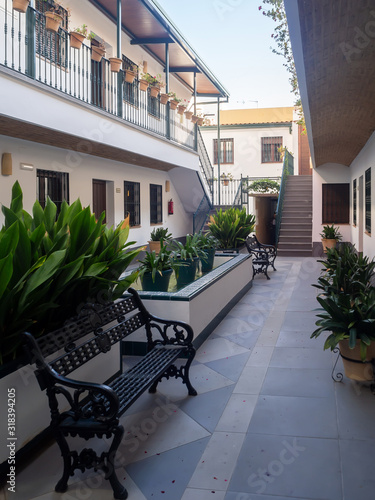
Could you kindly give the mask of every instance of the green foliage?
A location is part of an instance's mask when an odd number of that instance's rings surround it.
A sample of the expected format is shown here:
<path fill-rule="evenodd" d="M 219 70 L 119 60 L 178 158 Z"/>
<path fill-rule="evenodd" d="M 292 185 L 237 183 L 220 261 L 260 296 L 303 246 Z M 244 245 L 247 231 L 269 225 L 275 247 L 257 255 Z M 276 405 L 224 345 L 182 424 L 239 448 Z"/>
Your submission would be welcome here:
<path fill-rule="evenodd" d="M 150 237 L 151 241 L 167 241 L 171 240 L 172 236 L 172 234 L 168 232 L 168 228 L 158 227 L 159 228 L 154 228 L 154 229 L 151 233 Z"/>
<path fill-rule="evenodd" d="M 104 212 L 98 221 L 88 208 L 82 208 L 79 199 L 70 206 L 63 201 L 58 217 L 56 205 L 48 198 L 44 211 L 38 201 L 34 203 L 32 215 L 23 210 L 21 186 L 16 181 L 12 190 L 12 199 L 10 207 L 1 207 L 6 221 L 0 232 L 0 363 L 4 362 L 16 357 L 19 352 L 20 340 L 20 333 L 27 330 L 33 333 L 36 337 L 61 326 L 66 319 L 75 314 L 82 303 L 89 302 L 102 302 L 120 297 L 136 278 L 137 273 L 133 273 L 124 280 L 118 279 L 140 250 L 127 249 L 135 242 L 127 242 L 129 231 L 128 223 L 121 223 L 115 228 L 108 228 L 103 222 Z"/>
<path fill-rule="evenodd" d="M 219 247 L 219 241 L 209 232 L 202 232 L 202 231 L 196 234 L 196 240 L 198 243 L 199 248 L 206 250 Z"/>
<path fill-rule="evenodd" d="M 266 179 L 261 179 L 251 182 L 248 187 L 248 191 L 265 193 L 270 192 L 274 193 L 278 193 L 280 189 L 280 185 L 279 182 L 270 179 L 264 178 Z"/>
<path fill-rule="evenodd" d="M 375 338 L 375 289 L 371 284 L 371 280 L 374 274 L 375 262 L 362 255 L 358 255 L 353 247 L 346 245 L 339 249 L 328 249 L 326 261 L 318 261 L 323 264 L 325 272 L 318 278 L 318 285 L 312 285 L 321 290 L 321 294 L 317 299 L 323 310 L 322 314 L 318 314 L 319 319 L 316 323 L 317 329 L 312 333 L 311 338 L 318 337 L 323 331 L 332 331 L 325 343 L 324 348 L 333 350 L 341 340 L 349 339 L 349 347 L 354 348 L 357 340 L 361 340 L 361 358 L 365 360 L 367 347 Z"/>
<path fill-rule="evenodd" d="M 322 234 L 321 232 L 320 235 L 323 239 L 334 239 L 339 242 L 342 238 L 342 236 L 339 232 L 337 227 L 336 226 L 335 228 L 333 224 L 331 225 L 332 226 L 328 225 L 323 226 Z"/>
<path fill-rule="evenodd" d="M 165 246 L 162 239 L 159 253 L 157 255 L 154 251 L 150 252 L 146 252 L 144 259 L 140 262 L 139 273 L 141 278 L 144 273 L 151 273 L 153 282 L 155 282 L 156 273 L 162 274 L 162 271 L 173 269 L 178 275 L 178 263 L 174 259 L 174 253 Z"/>
<path fill-rule="evenodd" d="M 231 208 L 225 211 L 221 209 L 214 215 L 210 216 L 209 229 L 209 233 L 217 239 L 221 248 L 227 249 L 232 248 L 238 248 L 245 240 L 248 235 L 254 230 L 255 220 L 255 216 L 250 214 L 246 215 L 246 209 L 241 209 Z"/>
<path fill-rule="evenodd" d="M 176 256 L 178 255 L 183 260 L 192 260 L 196 257 L 201 258 L 206 258 L 207 255 L 203 249 L 200 244 L 200 238 L 197 233 L 193 235 L 187 234 L 185 244 L 177 240 L 173 241 L 171 246 Z"/>

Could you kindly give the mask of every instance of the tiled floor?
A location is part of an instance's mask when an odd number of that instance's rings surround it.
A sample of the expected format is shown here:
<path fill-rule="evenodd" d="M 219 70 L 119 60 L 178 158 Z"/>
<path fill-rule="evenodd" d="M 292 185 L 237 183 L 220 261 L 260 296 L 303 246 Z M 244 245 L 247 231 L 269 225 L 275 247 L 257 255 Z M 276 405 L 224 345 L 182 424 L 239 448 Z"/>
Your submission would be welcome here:
<path fill-rule="evenodd" d="M 127 433 L 118 453 L 118 474 L 128 490 L 130 500 L 316 500 L 368 500 L 375 497 L 375 398 L 367 388 L 352 383 L 347 379 L 337 385 L 331 378 L 333 355 L 322 350 L 323 339 L 309 340 L 315 323 L 316 289 L 311 286 L 319 274 L 320 266 L 315 259 L 277 258 L 277 272 L 272 272 L 270 282 L 262 276 L 256 276 L 253 287 L 230 312 L 199 350 L 191 370 L 192 381 L 199 393 L 197 397 L 188 397 L 180 381 L 170 380 L 160 384 L 156 395 L 145 394 L 122 419 Z M 61 471 L 61 459 L 55 444 L 34 460 L 32 464 L 17 475 L 17 494 L 0 493 L 0 499 L 37 500 L 104 500 L 113 498 L 109 484 L 93 471 L 73 477 L 67 494 L 56 494 L 53 489 Z"/>

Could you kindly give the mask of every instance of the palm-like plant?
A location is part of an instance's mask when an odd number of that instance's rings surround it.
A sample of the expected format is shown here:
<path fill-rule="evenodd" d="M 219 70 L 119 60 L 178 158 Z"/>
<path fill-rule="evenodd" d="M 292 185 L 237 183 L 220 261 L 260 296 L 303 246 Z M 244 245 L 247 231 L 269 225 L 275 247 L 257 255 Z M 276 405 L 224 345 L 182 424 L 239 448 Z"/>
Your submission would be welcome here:
<path fill-rule="evenodd" d="M 221 209 L 214 215 L 211 216 L 208 224 L 209 228 L 209 233 L 219 241 L 220 247 L 225 249 L 234 248 L 238 248 L 245 241 L 247 236 L 254 230 L 255 220 L 255 216 L 246 214 L 246 209 L 241 209 L 231 208 L 225 211 Z"/>

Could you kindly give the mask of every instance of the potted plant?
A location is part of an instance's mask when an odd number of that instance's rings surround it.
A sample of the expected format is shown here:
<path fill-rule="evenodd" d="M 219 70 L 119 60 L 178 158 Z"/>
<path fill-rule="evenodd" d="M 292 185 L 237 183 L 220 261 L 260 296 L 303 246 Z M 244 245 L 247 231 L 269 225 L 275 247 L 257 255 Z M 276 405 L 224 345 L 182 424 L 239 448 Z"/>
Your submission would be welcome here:
<path fill-rule="evenodd" d="M 161 243 L 162 242 L 166 241 L 170 241 L 172 237 L 172 234 L 168 232 L 168 228 L 158 227 L 159 228 L 154 228 L 154 229 L 151 233 L 150 237 L 150 241 L 148 241 L 150 252 L 155 251 L 156 254 L 160 251 Z"/>
<path fill-rule="evenodd" d="M 120 58 L 114 57 L 110 57 L 109 60 L 110 64 L 110 68 L 111 72 L 118 73 L 119 73 L 120 70 L 122 65 L 122 59 Z"/>
<path fill-rule="evenodd" d="M 203 126 L 204 122 L 204 117 L 203 113 L 199 112 L 201 113 L 198 113 L 198 122 L 197 120 L 198 126 Z"/>
<path fill-rule="evenodd" d="M 312 333 L 311 338 L 317 338 L 324 331 L 332 332 L 325 341 L 324 348 L 333 350 L 339 347 L 343 362 L 346 376 L 358 380 L 373 380 L 374 376 L 370 361 L 375 358 L 375 300 L 375 289 L 371 284 L 375 267 L 375 262 L 360 254 L 359 255 L 351 245 L 344 245 L 339 249 L 327 249 L 327 257 L 325 261 L 319 261 L 325 266 L 325 271 L 318 279 L 318 285 L 313 285 L 321 291 L 317 299 L 322 308 L 322 313 L 318 314 L 317 329 Z"/>
<path fill-rule="evenodd" d="M 46 30 L 57 33 L 59 29 L 64 18 L 64 14 L 70 17 L 70 9 L 68 8 L 65 9 L 62 4 L 56 3 L 53 5 L 49 5 L 49 10 L 45 14 L 45 26 Z"/>
<path fill-rule="evenodd" d="M 135 64 L 131 63 L 130 66 L 130 68 L 126 68 L 124 71 L 125 75 L 125 81 L 132 84 L 134 81 L 134 80 L 138 73 L 138 66 Z"/>
<path fill-rule="evenodd" d="M 228 250 L 237 249 L 242 245 L 243 245 L 248 235 L 254 230 L 255 222 L 255 216 L 251 214 L 246 214 L 246 209 L 231 208 L 224 211 L 221 209 L 214 215 L 210 216 L 209 229 L 209 233 L 213 235 L 218 240 L 220 248 Z"/>
<path fill-rule="evenodd" d="M 186 101 L 186 99 L 182 101 L 178 104 L 177 112 L 178 114 L 183 115 L 185 112 L 188 106 L 190 101 Z"/>
<path fill-rule="evenodd" d="M 220 177 L 224 186 L 228 186 L 229 185 L 229 181 L 233 181 L 233 175 L 230 173 L 225 173 L 223 172 Z"/>
<path fill-rule="evenodd" d="M 165 93 L 160 93 L 160 103 L 164 105 L 166 105 L 169 100 L 169 94 Z"/>
<path fill-rule="evenodd" d="M 218 240 L 211 234 L 207 232 L 199 232 L 197 234 L 198 246 L 204 251 L 206 255 L 200 257 L 201 263 L 201 268 L 203 273 L 207 272 L 212 270 L 213 266 L 216 249 L 218 248 L 219 244 Z"/>
<path fill-rule="evenodd" d="M 91 42 L 91 58 L 93 61 L 100 62 L 105 55 L 106 51 L 104 43 L 104 41 L 99 41 L 95 40 L 96 36 L 97 36 L 94 32 L 90 32 L 87 36 L 87 37 Z M 94 39 L 96 43 L 92 44 Z"/>
<path fill-rule="evenodd" d="M 71 31 L 70 32 L 70 46 L 75 49 L 80 49 L 83 43 L 83 42 L 87 35 L 88 31 L 87 26 L 86 24 L 82 24 L 81 26 L 76 28 Z"/>
<path fill-rule="evenodd" d="M 176 110 L 178 105 L 181 101 L 181 99 L 177 97 L 176 93 L 174 92 L 169 92 L 168 94 L 170 101 L 170 109 L 172 110 Z"/>
<path fill-rule="evenodd" d="M 139 274 L 141 281 L 143 291 L 168 291 L 169 283 L 173 270 L 177 271 L 178 266 L 173 257 L 172 251 L 167 249 L 162 239 L 160 242 L 160 249 L 158 253 L 154 251 L 146 252 L 144 259 L 140 261 Z"/>
<path fill-rule="evenodd" d="M 150 91 L 151 97 L 157 97 L 160 91 L 160 89 L 164 87 L 165 85 L 160 74 L 153 76 L 148 73 L 142 73 L 142 80 L 147 82 L 147 83 L 150 87 Z"/>
<path fill-rule="evenodd" d="M 30 0 L 13 0 L 13 9 L 18 12 L 22 13 L 26 13 L 28 7 L 30 2 Z"/>
<path fill-rule="evenodd" d="M 328 225 L 323 226 L 322 234 L 321 232 L 320 234 L 322 241 L 323 249 L 324 253 L 326 253 L 328 248 L 334 248 L 336 247 L 336 243 L 342 239 L 342 235 L 339 232 L 337 227 L 336 226 L 335 228 L 333 224 L 331 225 L 332 226 Z"/>
<path fill-rule="evenodd" d="M 175 239 L 172 243 L 171 246 L 174 251 L 175 259 L 180 265 L 177 281 L 177 286 L 180 287 L 184 286 L 194 281 L 197 269 L 197 264 L 200 258 L 206 258 L 207 254 L 199 244 L 199 238 L 197 234 L 192 235 L 187 234 L 185 244 Z"/>

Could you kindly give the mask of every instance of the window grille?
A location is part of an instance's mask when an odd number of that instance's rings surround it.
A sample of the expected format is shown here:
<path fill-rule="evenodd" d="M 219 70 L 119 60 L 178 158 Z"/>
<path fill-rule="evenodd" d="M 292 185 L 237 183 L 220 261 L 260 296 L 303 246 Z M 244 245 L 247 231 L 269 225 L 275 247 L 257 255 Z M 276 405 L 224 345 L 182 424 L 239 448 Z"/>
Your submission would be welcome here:
<path fill-rule="evenodd" d="M 58 214 L 60 211 L 62 202 L 65 201 L 69 204 L 69 174 L 67 173 L 43 170 L 37 169 L 37 198 L 42 207 L 45 208 L 48 196 L 56 205 Z"/>
<path fill-rule="evenodd" d="M 261 157 L 262 155 L 261 162 L 264 163 L 274 163 L 282 161 L 280 150 L 283 146 L 283 139 L 280 135 L 280 137 L 261 137 Z"/>
<path fill-rule="evenodd" d="M 162 186 L 158 185 L 150 184 L 150 223 L 162 223 Z"/>
<path fill-rule="evenodd" d="M 234 164 L 234 138 L 226 138 L 220 140 L 220 164 Z M 218 164 L 218 140 L 214 138 L 214 164 Z"/>
<path fill-rule="evenodd" d="M 370 168 L 365 171 L 365 230 L 369 233 L 371 233 L 371 168 Z"/>
<path fill-rule="evenodd" d="M 124 181 L 124 219 L 129 215 L 129 223 L 131 227 L 140 225 L 140 183 L 128 181 Z"/>
<path fill-rule="evenodd" d="M 353 182 L 353 225 L 357 225 L 357 179 L 354 179 Z"/>
<path fill-rule="evenodd" d="M 58 5 L 52 0 L 36 0 L 35 4 L 36 12 L 36 53 L 55 64 L 63 67 L 67 67 L 68 40 L 68 11 L 61 7 L 60 10 L 63 20 L 61 26 L 59 33 L 54 33 L 50 32 L 45 29 L 45 12 L 49 11 L 51 7 Z"/>

